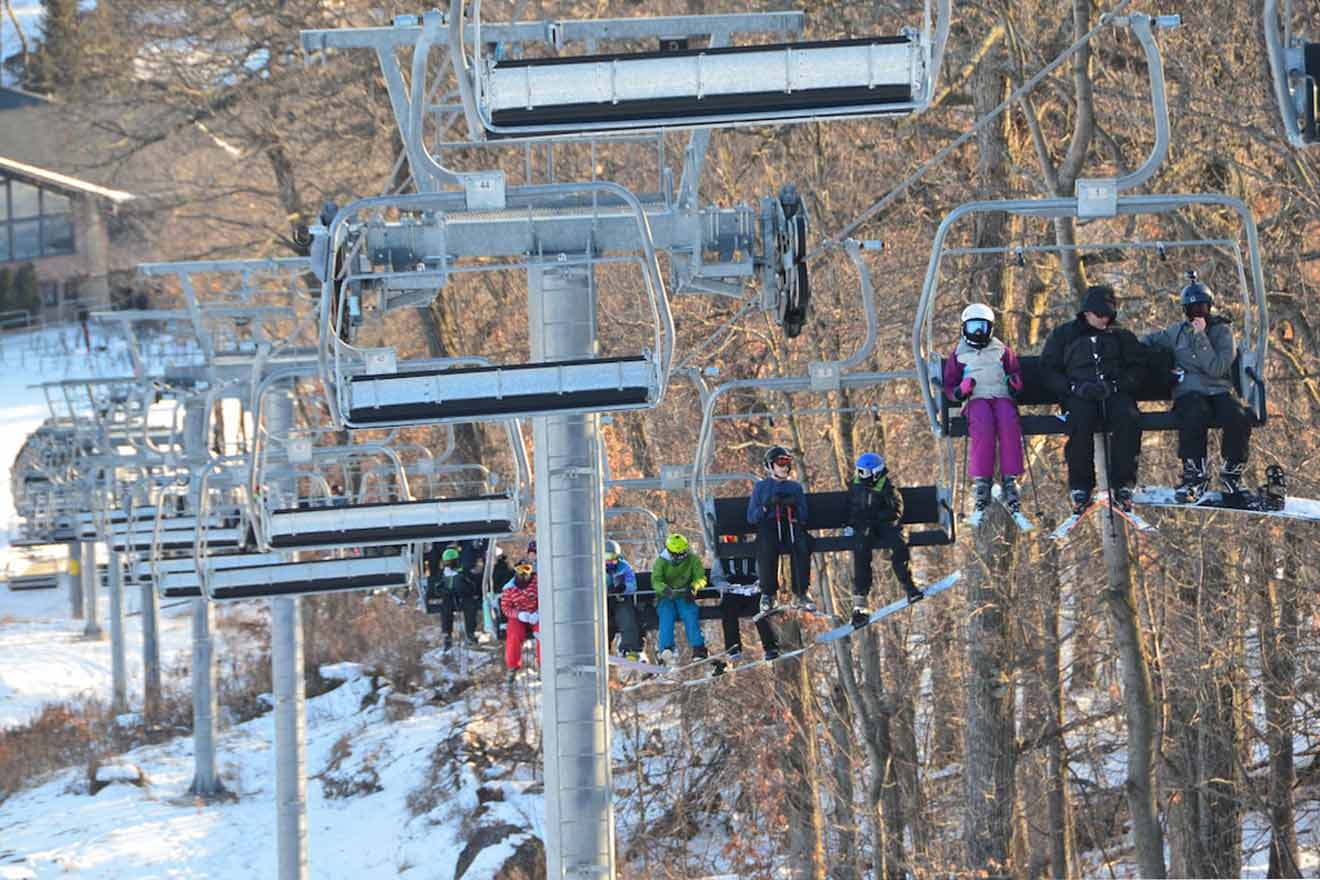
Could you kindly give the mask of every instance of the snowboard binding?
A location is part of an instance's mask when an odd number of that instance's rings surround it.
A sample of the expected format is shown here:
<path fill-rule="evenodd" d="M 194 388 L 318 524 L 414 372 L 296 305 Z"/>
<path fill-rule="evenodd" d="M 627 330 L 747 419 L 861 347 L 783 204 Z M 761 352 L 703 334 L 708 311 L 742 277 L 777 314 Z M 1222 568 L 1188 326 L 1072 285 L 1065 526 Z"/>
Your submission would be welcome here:
<path fill-rule="evenodd" d="M 1282 467 L 1278 465 L 1269 465 L 1265 471 L 1266 482 L 1259 490 L 1259 500 L 1262 510 L 1282 511 L 1285 507 L 1287 494 L 1286 489 L 1286 476 Z"/>

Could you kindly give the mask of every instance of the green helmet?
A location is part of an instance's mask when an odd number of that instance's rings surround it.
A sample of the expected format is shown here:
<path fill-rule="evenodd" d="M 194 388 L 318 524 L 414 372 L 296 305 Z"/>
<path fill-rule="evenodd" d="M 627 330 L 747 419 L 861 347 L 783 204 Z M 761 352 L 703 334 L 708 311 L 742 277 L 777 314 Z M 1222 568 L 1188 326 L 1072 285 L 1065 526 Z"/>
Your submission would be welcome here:
<path fill-rule="evenodd" d="M 460 558 L 460 552 L 455 548 L 452 547 L 445 550 L 442 554 L 442 560 L 446 562 L 455 561 Z"/>
<path fill-rule="evenodd" d="M 669 535 L 665 543 L 668 551 L 672 554 L 682 554 L 687 552 L 690 544 L 684 535 L 678 533 L 674 533 Z"/>

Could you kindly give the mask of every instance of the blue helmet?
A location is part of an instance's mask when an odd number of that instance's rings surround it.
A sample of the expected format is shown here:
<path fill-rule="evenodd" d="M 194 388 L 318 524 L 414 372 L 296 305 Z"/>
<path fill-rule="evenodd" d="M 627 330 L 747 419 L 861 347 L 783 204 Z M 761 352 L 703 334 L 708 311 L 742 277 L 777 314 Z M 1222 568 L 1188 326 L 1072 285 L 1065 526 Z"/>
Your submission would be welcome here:
<path fill-rule="evenodd" d="M 862 479 L 871 479 L 886 473 L 886 464 L 883 456 L 875 453 L 865 453 L 858 457 L 855 463 L 858 477 Z"/>

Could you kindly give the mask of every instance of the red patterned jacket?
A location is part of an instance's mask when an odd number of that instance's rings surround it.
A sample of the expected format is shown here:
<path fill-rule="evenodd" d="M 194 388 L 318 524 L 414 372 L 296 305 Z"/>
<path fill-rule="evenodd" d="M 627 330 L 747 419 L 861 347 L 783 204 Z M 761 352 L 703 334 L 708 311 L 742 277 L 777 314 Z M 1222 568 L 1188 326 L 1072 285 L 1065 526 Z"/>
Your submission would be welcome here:
<path fill-rule="evenodd" d="M 518 612 L 536 612 L 538 608 L 538 584 L 537 577 L 534 572 L 527 583 L 520 586 L 515 577 L 503 590 L 500 595 L 500 607 L 506 618 L 515 619 Z"/>

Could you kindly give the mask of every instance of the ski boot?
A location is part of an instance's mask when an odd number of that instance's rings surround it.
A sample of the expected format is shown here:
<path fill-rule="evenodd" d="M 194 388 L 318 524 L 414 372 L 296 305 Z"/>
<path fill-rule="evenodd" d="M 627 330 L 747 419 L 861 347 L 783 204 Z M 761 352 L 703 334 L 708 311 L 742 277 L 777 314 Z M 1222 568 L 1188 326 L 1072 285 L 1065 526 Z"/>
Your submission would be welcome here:
<path fill-rule="evenodd" d="M 1125 512 L 1133 512 L 1134 486 L 1131 484 L 1124 484 L 1117 488 L 1114 493 L 1115 499 L 1120 509 Z"/>
<path fill-rule="evenodd" d="M 768 614 L 774 609 L 774 598 L 771 594 L 763 593 L 760 598 L 759 605 L 759 614 L 764 615 Z"/>
<path fill-rule="evenodd" d="M 1072 488 L 1069 492 L 1071 507 L 1071 512 L 1073 516 L 1080 516 L 1087 508 L 1090 504 L 1091 498 L 1091 490 L 1087 489 Z"/>
<path fill-rule="evenodd" d="M 724 660 L 715 660 L 712 664 L 712 677 L 717 677 L 723 675 L 730 664 Z"/>
<path fill-rule="evenodd" d="M 851 625 L 855 628 L 859 628 L 865 625 L 869 621 L 870 612 L 866 605 L 867 597 L 856 593 L 852 598 L 852 609 L 850 621 Z"/>
<path fill-rule="evenodd" d="M 511 669 L 507 671 L 506 680 L 506 686 L 513 687 L 515 683 L 517 671 L 516 669 Z"/>
<path fill-rule="evenodd" d="M 975 477 L 973 483 L 973 509 L 966 519 L 967 524 L 973 527 L 979 526 L 992 499 L 992 477 Z"/>
<path fill-rule="evenodd" d="M 693 647 L 692 652 L 692 656 L 693 660 L 703 660 L 708 659 L 709 655 L 708 648 L 704 645 Z"/>
<path fill-rule="evenodd" d="M 1015 515 L 1021 512 L 1020 494 L 1017 485 L 1015 476 L 1011 475 L 1006 475 L 1001 478 L 1002 490 L 1001 500 L 1003 504 L 1010 513 Z"/>
<path fill-rule="evenodd" d="M 1208 483 L 1204 459 L 1183 459 L 1182 464 L 1182 473 L 1181 480 L 1174 490 L 1175 500 L 1179 504 L 1195 503 L 1207 489 Z"/>
<path fill-rule="evenodd" d="M 796 607 L 800 610 L 810 613 L 817 613 L 817 607 L 807 592 L 796 597 Z"/>
<path fill-rule="evenodd" d="M 450 651 L 452 648 L 452 636 L 446 635 L 443 642 L 442 650 L 446 652 Z"/>
<path fill-rule="evenodd" d="M 1259 494 L 1261 507 L 1265 510 L 1276 511 L 1284 510 L 1286 505 L 1286 476 L 1282 467 L 1278 465 L 1270 465 L 1265 470 L 1266 483 L 1261 486 Z"/>
<path fill-rule="evenodd" d="M 1244 474 L 1246 466 L 1246 461 L 1225 461 L 1222 466 L 1219 475 L 1222 493 L 1226 501 L 1232 496 L 1242 497 L 1248 493 L 1244 480 Z"/>

